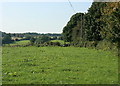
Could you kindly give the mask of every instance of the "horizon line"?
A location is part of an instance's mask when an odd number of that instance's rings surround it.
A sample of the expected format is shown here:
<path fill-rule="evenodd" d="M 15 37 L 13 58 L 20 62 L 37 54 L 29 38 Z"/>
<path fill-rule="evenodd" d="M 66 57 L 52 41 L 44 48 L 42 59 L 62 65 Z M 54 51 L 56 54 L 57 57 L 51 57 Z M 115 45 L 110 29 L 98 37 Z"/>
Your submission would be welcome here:
<path fill-rule="evenodd" d="M 68 0 L 1 0 L 0 2 L 68 2 Z M 93 2 L 95 0 L 69 0 L 72 2 Z"/>
<path fill-rule="evenodd" d="M 1 0 L 0 2 L 68 2 L 68 0 Z M 70 2 L 119 2 L 120 0 L 70 0 Z"/>
<path fill-rule="evenodd" d="M 50 33 L 53 34 L 58 33 L 56 34 L 61 34 L 63 32 L 43 32 L 31 31 L 19 32 L 12 32 L 0 31 L 1 32 L 10 33 L 14 34 L 15 33 L 19 33 L 17 34 L 22 33 L 35 33 L 46 34 Z"/>

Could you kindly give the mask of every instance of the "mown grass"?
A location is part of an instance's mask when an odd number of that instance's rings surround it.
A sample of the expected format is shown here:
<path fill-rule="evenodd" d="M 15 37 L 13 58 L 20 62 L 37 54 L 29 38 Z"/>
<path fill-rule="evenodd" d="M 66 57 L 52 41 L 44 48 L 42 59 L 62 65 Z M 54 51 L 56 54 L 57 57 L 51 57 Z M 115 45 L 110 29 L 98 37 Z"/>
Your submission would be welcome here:
<path fill-rule="evenodd" d="M 2 65 L 3 69 L 3 84 L 114 84 L 118 83 L 118 58 L 114 56 L 111 52 L 99 50 L 83 48 L 73 47 L 36 47 L 30 46 L 32 47 L 3 47 L 3 51 L 2 53 L 3 61 Z"/>

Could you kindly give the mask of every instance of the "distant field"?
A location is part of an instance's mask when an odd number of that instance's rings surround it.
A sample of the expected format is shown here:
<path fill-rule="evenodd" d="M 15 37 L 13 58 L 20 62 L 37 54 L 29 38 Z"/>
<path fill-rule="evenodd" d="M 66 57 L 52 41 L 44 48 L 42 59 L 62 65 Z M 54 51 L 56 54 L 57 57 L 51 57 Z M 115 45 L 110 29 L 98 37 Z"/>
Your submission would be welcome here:
<path fill-rule="evenodd" d="M 10 44 L 8 45 L 22 45 L 30 43 L 30 41 L 28 40 L 24 40 L 20 41 L 17 41 Z M 6 45 L 7 47 L 7 44 Z"/>
<path fill-rule="evenodd" d="M 63 40 L 51 40 L 51 42 L 59 42 L 60 44 L 64 44 L 64 42 Z M 65 42 L 65 43 L 69 43 L 70 42 Z"/>
<path fill-rule="evenodd" d="M 13 42 L 13 45 L 16 44 L 20 45 L 30 43 L 30 41 L 28 40 L 24 40 L 20 41 L 16 41 L 14 44 Z M 11 43 L 11 45 L 12 45 L 12 44 Z"/>
<path fill-rule="evenodd" d="M 28 40 L 23 40 L 21 41 L 17 41 L 10 44 L 5 44 L 5 46 L 14 45 L 25 45 L 31 42 Z M 60 44 L 64 44 L 64 41 L 62 40 L 52 40 L 49 42 L 59 42 Z M 68 43 L 67 41 L 66 43 Z"/>
<path fill-rule="evenodd" d="M 3 65 L 3 72 L 2 70 L 3 76 L 3 84 L 116 84 L 118 81 L 118 61 L 117 57 L 112 54 L 111 53 L 111 52 L 102 51 L 102 50 L 89 49 L 85 48 L 69 47 L 36 47 L 30 46 L 32 47 L 3 47 L 2 57 Z"/>

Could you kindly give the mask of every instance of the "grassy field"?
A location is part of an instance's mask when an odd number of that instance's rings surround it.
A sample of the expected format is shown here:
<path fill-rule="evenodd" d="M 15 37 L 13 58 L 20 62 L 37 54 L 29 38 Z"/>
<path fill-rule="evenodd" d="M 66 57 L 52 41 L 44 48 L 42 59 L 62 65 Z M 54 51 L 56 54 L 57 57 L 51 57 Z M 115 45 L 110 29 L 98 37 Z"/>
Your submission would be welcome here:
<path fill-rule="evenodd" d="M 6 44 L 5 46 L 9 45 L 13 46 L 11 45 L 25 45 L 31 42 L 28 40 L 23 40 L 21 41 L 17 41 L 10 44 Z"/>
<path fill-rule="evenodd" d="M 31 42 L 28 40 L 21 40 L 23 41 L 18 41 L 12 44 L 26 44 Z"/>
<path fill-rule="evenodd" d="M 69 44 L 69 42 L 65 42 L 62 40 L 51 40 L 51 42 L 59 42 L 62 46 L 64 43 Z"/>
<path fill-rule="evenodd" d="M 2 51 L 3 59 L 3 84 L 116 84 L 118 81 L 118 71 L 117 64 L 118 60 L 111 52 L 107 52 L 99 50 L 89 49 L 85 48 L 69 47 L 34 47 L 30 46 L 32 47 L 3 47 L 3 53 Z"/>

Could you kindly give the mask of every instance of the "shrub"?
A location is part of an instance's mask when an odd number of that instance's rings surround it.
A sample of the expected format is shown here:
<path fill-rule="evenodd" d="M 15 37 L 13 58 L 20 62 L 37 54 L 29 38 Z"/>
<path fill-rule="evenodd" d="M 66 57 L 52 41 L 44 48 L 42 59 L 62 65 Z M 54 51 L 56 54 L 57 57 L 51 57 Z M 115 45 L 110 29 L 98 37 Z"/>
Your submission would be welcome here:
<path fill-rule="evenodd" d="M 9 35 L 5 35 L 7 36 L 3 37 L 2 42 L 4 44 L 8 44 L 13 42 L 13 41 Z"/>
<path fill-rule="evenodd" d="M 34 43 L 36 39 L 33 37 L 32 36 L 30 40 L 31 44 L 35 44 Z"/>
<path fill-rule="evenodd" d="M 117 43 L 111 43 L 110 41 L 102 40 L 104 41 L 100 41 L 96 47 L 96 49 L 109 50 L 116 52 L 117 50 Z"/>
<path fill-rule="evenodd" d="M 46 45 L 53 46 L 60 46 L 60 42 L 47 42 Z"/>
<path fill-rule="evenodd" d="M 35 40 L 35 44 L 44 44 L 44 43 L 49 41 L 51 39 L 47 36 L 42 36 L 40 37 Z"/>

